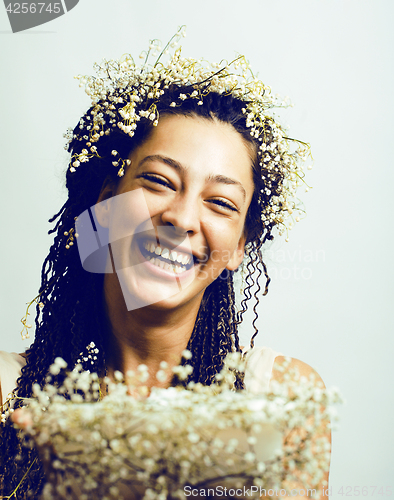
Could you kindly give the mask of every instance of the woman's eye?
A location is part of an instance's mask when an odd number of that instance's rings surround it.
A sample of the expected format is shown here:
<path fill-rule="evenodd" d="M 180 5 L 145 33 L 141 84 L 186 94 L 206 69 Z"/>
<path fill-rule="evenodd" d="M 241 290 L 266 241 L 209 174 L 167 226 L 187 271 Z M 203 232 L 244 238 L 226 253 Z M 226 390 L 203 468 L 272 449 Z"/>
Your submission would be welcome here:
<path fill-rule="evenodd" d="M 210 202 L 220 207 L 222 207 L 231 211 L 238 212 L 239 210 L 232 204 L 222 199 L 214 199 Z"/>
<path fill-rule="evenodd" d="M 159 184 L 166 187 L 172 188 L 172 187 L 169 181 L 162 177 L 157 175 L 144 173 L 140 176 L 142 177 L 150 182 L 154 183 Z"/>

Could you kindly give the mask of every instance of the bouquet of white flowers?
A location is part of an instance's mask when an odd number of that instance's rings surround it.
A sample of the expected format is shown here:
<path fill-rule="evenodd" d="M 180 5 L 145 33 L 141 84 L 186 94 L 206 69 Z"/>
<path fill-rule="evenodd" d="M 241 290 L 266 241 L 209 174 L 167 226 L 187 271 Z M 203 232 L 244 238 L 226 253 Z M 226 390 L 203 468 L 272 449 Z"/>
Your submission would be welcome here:
<path fill-rule="evenodd" d="M 149 392 L 143 384 L 147 377 L 147 369 L 142 364 L 136 373 L 128 373 L 125 377 L 119 372 L 115 373 L 115 382 L 106 381 L 109 394 L 101 398 L 101 385 L 97 374 L 84 371 L 80 364 L 68 373 L 60 387 L 50 381 L 44 388 L 34 387 L 35 399 L 28 402 L 34 425 L 28 431 L 40 448 L 44 461 L 50 463 L 43 498 L 115 499 L 124 498 L 162 499 L 186 497 L 188 491 L 219 487 L 236 488 L 253 485 L 252 495 L 260 496 L 260 488 L 281 488 L 286 481 L 317 485 L 328 466 L 330 445 L 322 432 L 333 414 L 331 405 L 341 400 L 338 391 L 320 388 L 313 379 L 300 378 L 297 373 L 286 370 L 283 384 L 272 383 L 269 393 L 257 395 L 246 391 L 234 391 L 234 372 L 243 372 L 245 363 L 238 352 L 227 356 L 223 370 L 217 376 L 217 381 L 209 386 L 191 383 L 184 387 L 154 388 Z M 52 376 L 57 376 L 67 365 L 58 357 L 51 369 Z M 188 365 L 173 368 L 178 378 L 186 378 L 192 369 Z"/>

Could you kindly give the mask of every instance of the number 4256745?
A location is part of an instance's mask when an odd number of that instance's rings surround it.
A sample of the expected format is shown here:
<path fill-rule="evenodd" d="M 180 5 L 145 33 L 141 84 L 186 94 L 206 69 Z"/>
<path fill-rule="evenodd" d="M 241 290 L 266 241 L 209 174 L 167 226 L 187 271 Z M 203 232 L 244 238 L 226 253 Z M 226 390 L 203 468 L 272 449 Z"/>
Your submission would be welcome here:
<path fill-rule="evenodd" d="M 374 486 L 341 486 L 337 492 L 338 495 L 347 496 L 374 496 L 374 494 L 381 496 L 392 496 L 392 488 L 388 486 L 386 488 L 382 487 Z"/>
<path fill-rule="evenodd" d="M 19 14 L 25 14 L 29 13 L 33 14 L 38 13 L 36 14 L 46 13 L 44 12 L 57 14 L 61 13 L 61 3 L 57 2 L 46 4 L 48 3 L 25 3 L 11 2 L 6 6 L 6 10 L 8 13 Z"/>

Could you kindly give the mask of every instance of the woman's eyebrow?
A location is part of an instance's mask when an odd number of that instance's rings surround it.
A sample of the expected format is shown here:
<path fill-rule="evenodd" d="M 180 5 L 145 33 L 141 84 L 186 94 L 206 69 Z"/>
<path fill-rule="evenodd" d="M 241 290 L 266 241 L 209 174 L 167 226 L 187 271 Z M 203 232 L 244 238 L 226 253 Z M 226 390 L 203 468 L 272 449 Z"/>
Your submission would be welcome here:
<path fill-rule="evenodd" d="M 215 176 L 210 175 L 207 179 L 208 182 L 219 183 L 220 183 L 228 185 L 234 185 L 238 187 L 241 191 L 244 199 L 245 201 L 246 196 L 246 192 L 242 184 L 238 181 L 229 177 L 222 175 L 213 175 Z"/>
<path fill-rule="evenodd" d="M 186 172 L 187 168 L 179 162 L 169 157 L 162 155 L 148 155 L 139 162 L 138 167 L 139 168 L 145 163 L 151 161 L 156 161 L 164 163 L 175 169 L 176 171 L 181 172 Z M 246 192 L 242 184 L 238 181 L 232 178 L 222 175 L 209 175 L 206 180 L 207 182 L 214 183 L 219 183 L 229 185 L 234 185 L 238 187 L 242 193 L 244 200 L 246 199 Z"/>
<path fill-rule="evenodd" d="M 182 164 L 175 160 L 169 157 L 162 155 L 148 155 L 141 160 L 138 165 L 138 168 L 142 166 L 145 163 L 151 161 L 156 161 L 164 163 L 170 166 L 175 169 L 175 170 L 184 172 L 187 169 Z"/>

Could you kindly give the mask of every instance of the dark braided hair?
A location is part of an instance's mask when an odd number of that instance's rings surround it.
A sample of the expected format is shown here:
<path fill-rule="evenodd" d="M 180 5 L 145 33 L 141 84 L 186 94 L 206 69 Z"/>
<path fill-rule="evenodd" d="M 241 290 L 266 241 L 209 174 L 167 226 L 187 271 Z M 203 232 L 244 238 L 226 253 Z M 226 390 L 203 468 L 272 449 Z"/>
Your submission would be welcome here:
<path fill-rule="evenodd" d="M 67 171 L 68 200 L 50 222 L 58 221 L 50 232 L 55 234 L 54 242 L 43 265 L 39 293 L 43 309 L 37 306 L 35 341 L 26 353 L 26 363 L 17 382 L 15 408 L 23 405 L 23 398 L 32 397 L 32 384 L 37 383 L 43 388 L 50 364 L 60 355 L 72 367 L 81 353 L 92 340 L 99 349 L 95 369 L 101 376 L 106 373 L 105 339 L 109 327 L 103 300 L 103 275 L 86 272 L 82 267 L 75 245 L 66 250 L 67 234 L 74 225 L 76 217 L 96 203 L 104 182 L 110 180 L 117 182 L 117 169 L 112 164 L 111 150 L 116 150 L 124 159 L 148 137 L 152 129 L 151 120 L 142 118 L 132 139 L 116 127 L 100 139 L 100 156 L 95 156 L 79 166 L 76 172 Z M 238 327 L 252 295 L 251 289 L 262 274 L 267 278 L 263 295 L 267 293 L 269 280 L 260 247 L 267 240 L 272 239 L 272 226 L 261 221 L 261 206 L 269 202 L 270 197 L 277 195 L 282 178 L 279 171 L 276 179 L 270 181 L 270 196 L 264 191 L 264 165 L 257 161 L 258 140 L 251 136 L 242 109 L 246 103 L 229 94 L 207 93 L 201 106 L 196 99 L 187 99 L 175 107 L 170 106 L 182 92 L 190 93 L 189 87 L 172 84 L 165 92 L 157 104 L 159 115 L 179 114 L 187 116 L 197 116 L 210 120 L 215 119 L 232 125 L 242 136 L 251 150 L 254 186 L 254 193 L 246 218 L 246 285 L 240 311 L 236 314 L 233 273 L 226 270 L 206 289 L 188 346 L 192 354 L 193 371 L 189 380 L 209 385 L 222 367 L 226 354 L 232 351 L 241 351 L 238 338 Z M 0 493 L 7 496 L 20 484 L 17 493 L 19 499 L 37 498 L 44 484 L 44 472 L 33 446 L 24 446 L 19 432 L 8 418 L 1 428 Z M 258 283 L 255 295 L 252 347 L 256 333 L 257 308 L 261 288 Z M 68 149 L 73 155 L 81 153 L 83 145 L 75 136 Z M 76 134 L 89 124 L 90 109 L 74 130 Z M 265 128 L 265 142 L 273 141 L 268 122 Z M 235 388 L 242 389 L 242 379 L 237 379 Z"/>

